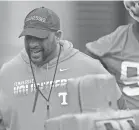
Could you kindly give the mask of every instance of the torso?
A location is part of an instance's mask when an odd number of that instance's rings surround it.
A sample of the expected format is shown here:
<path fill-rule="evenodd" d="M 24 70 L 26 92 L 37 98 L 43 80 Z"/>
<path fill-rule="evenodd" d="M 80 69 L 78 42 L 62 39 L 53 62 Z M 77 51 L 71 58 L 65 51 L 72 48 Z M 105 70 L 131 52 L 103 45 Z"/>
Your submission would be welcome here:
<path fill-rule="evenodd" d="M 108 71 L 114 75 L 115 75 L 116 78 L 118 83 L 121 88 L 121 89 L 127 98 L 130 103 L 129 102 L 129 107 L 134 108 L 139 108 L 139 43 L 138 41 L 133 34 L 132 29 L 133 28 L 130 28 L 128 34 L 128 38 L 121 51 L 121 52 L 116 53 L 105 57 L 103 59 L 104 64 L 107 66 Z"/>

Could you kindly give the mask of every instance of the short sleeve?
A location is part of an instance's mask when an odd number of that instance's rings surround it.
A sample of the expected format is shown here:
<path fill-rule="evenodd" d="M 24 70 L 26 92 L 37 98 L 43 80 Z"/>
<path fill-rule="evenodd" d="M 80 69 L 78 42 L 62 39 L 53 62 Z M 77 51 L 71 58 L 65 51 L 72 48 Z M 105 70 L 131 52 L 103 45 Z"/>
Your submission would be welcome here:
<path fill-rule="evenodd" d="M 111 36 L 112 35 L 108 35 L 104 36 L 100 38 L 96 41 L 92 42 L 86 44 L 86 47 L 90 53 L 94 53 L 92 54 L 96 55 L 100 57 L 107 53 L 112 45 Z"/>
<path fill-rule="evenodd" d="M 127 35 L 129 30 L 128 30 L 130 26 L 131 25 L 127 25 L 123 26 L 119 26 L 116 30 L 109 34 L 102 37 L 95 41 L 87 43 L 86 45 L 87 51 L 88 51 L 94 55 L 100 57 L 104 56 L 104 55 L 113 53 L 117 52 L 122 49 L 122 46 L 123 48 L 125 41 L 126 43 Z"/>

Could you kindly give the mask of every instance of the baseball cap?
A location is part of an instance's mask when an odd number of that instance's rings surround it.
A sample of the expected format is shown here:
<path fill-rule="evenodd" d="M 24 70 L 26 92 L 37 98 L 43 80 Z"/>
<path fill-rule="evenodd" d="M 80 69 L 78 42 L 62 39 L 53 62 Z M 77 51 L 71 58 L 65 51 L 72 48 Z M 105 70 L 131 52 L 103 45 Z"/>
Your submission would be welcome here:
<path fill-rule="evenodd" d="M 24 21 L 24 28 L 22 32 L 19 37 L 29 35 L 34 36 L 40 38 L 45 38 L 47 37 L 49 32 L 52 31 L 54 32 L 60 30 L 60 20 L 56 13 L 55 13 L 51 10 L 47 8 L 43 7 L 39 7 L 41 8 L 37 8 L 31 11 L 26 17 Z"/>

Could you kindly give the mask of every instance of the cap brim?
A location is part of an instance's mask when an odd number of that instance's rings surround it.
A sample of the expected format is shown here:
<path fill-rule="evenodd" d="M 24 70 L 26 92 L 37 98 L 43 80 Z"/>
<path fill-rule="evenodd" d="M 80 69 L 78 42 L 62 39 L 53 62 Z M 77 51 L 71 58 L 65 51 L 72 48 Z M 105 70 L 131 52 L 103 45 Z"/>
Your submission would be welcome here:
<path fill-rule="evenodd" d="M 19 37 L 20 39 L 20 37 L 28 35 L 40 38 L 46 38 L 48 35 L 49 31 L 47 30 L 42 30 L 34 28 L 27 28 L 23 30 Z"/>

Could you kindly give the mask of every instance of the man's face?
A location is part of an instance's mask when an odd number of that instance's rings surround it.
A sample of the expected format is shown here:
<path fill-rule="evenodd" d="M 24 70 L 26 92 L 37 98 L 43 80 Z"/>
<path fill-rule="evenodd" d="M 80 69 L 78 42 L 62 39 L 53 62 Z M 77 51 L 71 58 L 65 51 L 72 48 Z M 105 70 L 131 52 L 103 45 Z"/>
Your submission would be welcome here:
<path fill-rule="evenodd" d="M 27 52 L 30 57 L 31 61 L 35 64 L 40 65 L 38 64 L 43 64 L 44 61 L 56 51 L 57 43 L 56 45 L 55 34 L 54 32 L 50 32 L 47 38 L 43 39 L 27 35 L 26 37 L 25 35 L 25 47 Z"/>

